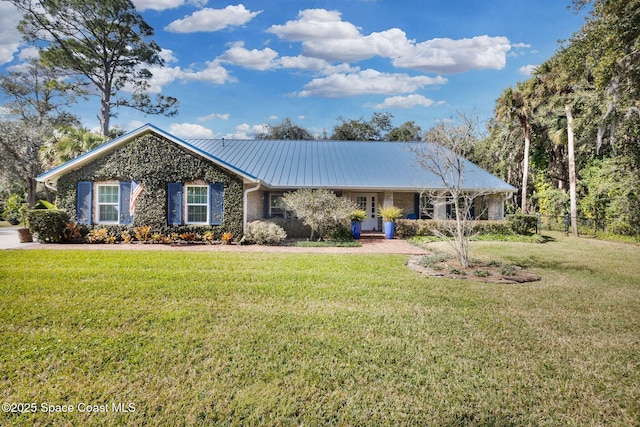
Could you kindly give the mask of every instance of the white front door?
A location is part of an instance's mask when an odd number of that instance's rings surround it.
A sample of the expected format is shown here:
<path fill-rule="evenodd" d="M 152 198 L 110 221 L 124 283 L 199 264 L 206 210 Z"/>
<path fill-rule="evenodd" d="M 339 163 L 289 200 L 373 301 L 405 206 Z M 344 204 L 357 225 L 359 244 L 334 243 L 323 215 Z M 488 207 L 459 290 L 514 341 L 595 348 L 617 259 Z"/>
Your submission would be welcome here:
<path fill-rule="evenodd" d="M 358 206 L 358 208 L 366 211 L 367 215 L 366 219 L 362 223 L 362 231 L 378 231 L 379 226 L 378 221 L 376 193 L 363 193 L 361 194 L 354 194 L 353 199 Z"/>

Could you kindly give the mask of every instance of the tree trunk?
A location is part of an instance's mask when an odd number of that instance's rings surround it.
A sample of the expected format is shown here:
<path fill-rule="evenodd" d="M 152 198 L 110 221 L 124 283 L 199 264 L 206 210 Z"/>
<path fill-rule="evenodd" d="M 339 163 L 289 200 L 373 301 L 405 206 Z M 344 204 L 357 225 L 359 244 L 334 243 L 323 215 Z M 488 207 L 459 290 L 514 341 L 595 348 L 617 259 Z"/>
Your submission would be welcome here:
<path fill-rule="evenodd" d="M 102 92 L 101 97 L 101 111 L 100 122 L 101 132 L 103 136 L 107 136 L 109 132 L 110 118 L 110 107 L 111 85 L 109 77 L 105 74 L 105 79 L 104 88 L 101 88 Z"/>
<path fill-rule="evenodd" d="M 33 209 L 35 207 L 36 199 L 37 182 L 35 178 L 31 177 L 27 179 L 27 206 L 29 209 Z"/>
<path fill-rule="evenodd" d="M 565 109 L 567 121 L 568 143 L 568 158 L 569 180 L 570 206 L 570 215 L 572 234 L 574 237 L 578 237 L 577 214 L 576 178 L 575 161 L 574 139 L 572 111 L 570 105 L 566 104 Z"/>
<path fill-rule="evenodd" d="M 524 127 L 524 141 L 525 143 L 523 161 L 523 170 L 522 189 L 521 210 L 523 214 L 527 214 L 527 191 L 529 162 L 530 140 L 530 125 L 527 123 Z"/>

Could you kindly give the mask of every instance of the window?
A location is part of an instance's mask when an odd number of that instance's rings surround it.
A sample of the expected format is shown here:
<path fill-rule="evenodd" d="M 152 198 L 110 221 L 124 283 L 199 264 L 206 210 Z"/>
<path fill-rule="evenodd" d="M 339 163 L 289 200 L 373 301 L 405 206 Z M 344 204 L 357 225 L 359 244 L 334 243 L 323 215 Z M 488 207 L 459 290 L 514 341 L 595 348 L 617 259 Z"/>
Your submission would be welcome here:
<path fill-rule="evenodd" d="M 118 223 L 119 219 L 119 185 L 97 185 L 98 195 L 98 223 Z"/>
<path fill-rule="evenodd" d="M 282 194 L 270 194 L 269 211 L 269 217 L 276 218 L 282 218 L 291 219 L 295 215 L 290 211 L 286 211 L 284 203 Z"/>
<path fill-rule="evenodd" d="M 204 224 L 208 223 L 209 211 L 208 213 L 209 202 L 208 198 L 209 190 L 209 186 L 186 186 L 186 208 L 187 224 Z"/>
<path fill-rule="evenodd" d="M 422 195 L 420 198 L 420 218 L 434 219 L 434 208 L 431 197 L 427 195 Z"/>
<path fill-rule="evenodd" d="M 220 225 L 223 223 L 224 207 L 224 185 L 221 183 L 199 184 L 184 184 L 177 182 L 175 183 L 168 183 L 168 202 L 167 221 L 169 225 L 200 224 Z"/>

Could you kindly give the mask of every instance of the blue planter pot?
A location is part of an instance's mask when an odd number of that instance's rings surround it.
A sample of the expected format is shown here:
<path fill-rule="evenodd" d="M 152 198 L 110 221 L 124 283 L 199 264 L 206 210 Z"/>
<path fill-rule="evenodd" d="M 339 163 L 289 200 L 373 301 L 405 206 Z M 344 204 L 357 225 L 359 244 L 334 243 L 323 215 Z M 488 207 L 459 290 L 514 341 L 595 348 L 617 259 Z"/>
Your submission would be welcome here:
<path fill-rule="evenodd" d="M 354 239 L 360 239 L 362 223 L 360 222 L 353 221 L 351 224 L 351 228 L 352 234 Z"/>
<path fill-rule="evenodd" d="M 395 231 L 395 222 L 389 221 L 383 223 L 384 231 L 386 240 L 387 239 L 393 239 Z"/>

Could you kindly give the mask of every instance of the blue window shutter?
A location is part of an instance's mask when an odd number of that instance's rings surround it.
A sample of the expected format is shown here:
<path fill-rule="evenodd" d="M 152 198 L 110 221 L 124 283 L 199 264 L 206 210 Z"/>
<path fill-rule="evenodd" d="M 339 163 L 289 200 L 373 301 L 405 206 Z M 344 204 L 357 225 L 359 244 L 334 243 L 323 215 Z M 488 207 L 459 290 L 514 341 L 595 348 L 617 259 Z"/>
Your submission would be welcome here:
<path fill-rule="evenodd" d="M 266 191 L 264 191 L 263 195 L 264 199 L 263 208 L 263 218 L 269 218 L 270 216 L 270 192 Z"/>
<path fill-rule="evenodd" d="M 222 224 L 223 220 L 223 196 L 224 188 L 223 184 L 217 183 L 210 183 L 209 186 L 210 218 L 210 225 L 218 225 Z"/>
<path fill-rule="evenodd" d="M 120 224 L 132 224 L 132 217 L 130 213 L 131 182 L 119 182 L 120 200 Z"/>
<path fill-rule="evenodd" d="M 78 224 L 91 224 L 92 214 L 92 182 L 78 182 L 77 187 L 77 220 Z"/>
<path fill-rule="evenodd" d="M 168 225 L 182 225 L 182 196 L 183 188 L 182 183 L 168 183 Z"/>
<path fill-rule="evenodd" d="M 418 219 L 421 217 L 420 206 L 420 200 L 421 196 L 420 193 L 414 193 L 414 214 L 417 220 Z"/>

